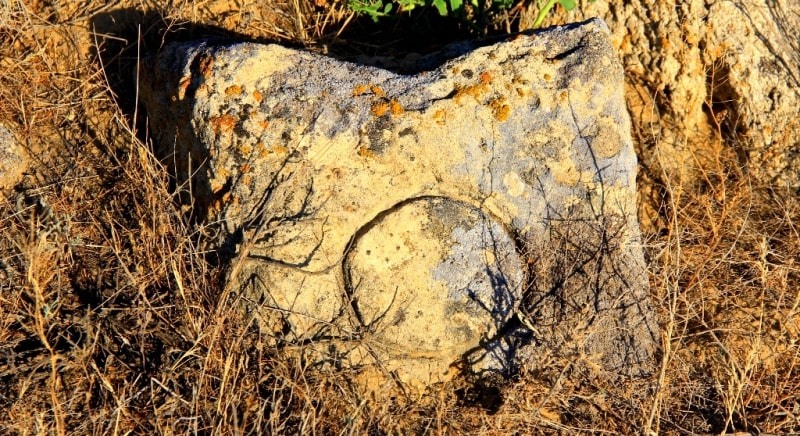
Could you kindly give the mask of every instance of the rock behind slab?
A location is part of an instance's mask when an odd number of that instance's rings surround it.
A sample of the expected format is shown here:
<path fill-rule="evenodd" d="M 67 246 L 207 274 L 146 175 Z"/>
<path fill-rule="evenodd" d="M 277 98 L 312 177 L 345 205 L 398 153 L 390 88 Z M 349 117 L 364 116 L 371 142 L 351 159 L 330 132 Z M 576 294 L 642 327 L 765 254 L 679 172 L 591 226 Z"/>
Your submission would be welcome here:
<path fill-rule="evenodd" d="M 742 166 L 748 168 L 752 176 L 776 186 L 796 190 L 800 187 L 800 45 L 796 30 L 800 28 L 800 2 L 792 0 L 690 0 L 678 2 L 655 2 L 647 0 L 631 0 L 623 2 L 596 2 L 569 12 L 557 9 L 551 17 L 555 20 L 572 20 L 599 17 L 605 20 L 611 29 L 611 41 L 621 58 L 628 77 L 628 101 L 638 125 L 652 124 L 643 135 L 659 137 L 657 144 L 643 149 L 646 166 L 658 166 L 680 173 L 686 173 L 696 166 L 695 159 L 707 160 L 708 143 L 718 129 L 737 146 Z M 648 102 L 653 97 L 655 107 Z"/>
<path fill-rule="evenodd" d="M 17 141 L 13 133 L 0 123 L 0 194 L 2 194 L 19 182 L 28 166 L 29 160 L 26 152 Z"/>
<path fill-rule="evenodd" d="M 449 378 L 453 368 L 508 373 L 523 364 L 534 365 L 544 356 L 583 357 L 612 376 L 647 375 L 652 369 L 659 336 L 649 297 L 635 208 L 636 163 L 622 90 L 622 70 L 608 40 L 606 24 L 598 20 L 517 37 L 465 52 L 426 71 L 408 76 L 275 45 L 202 42 L 171 44 L 151 60 L 142 91 L 161 156 L 171 163 L 180 186 L 191 185 L 189 200 L 208 225 L 219 224 L 219 250 L 237 254 L 242 263 L 229 280 L 259 323 L 279 343 L 306 344 L 318 361 L 348 366 L 379 364 L 405 381 L 427 383 Z"/>

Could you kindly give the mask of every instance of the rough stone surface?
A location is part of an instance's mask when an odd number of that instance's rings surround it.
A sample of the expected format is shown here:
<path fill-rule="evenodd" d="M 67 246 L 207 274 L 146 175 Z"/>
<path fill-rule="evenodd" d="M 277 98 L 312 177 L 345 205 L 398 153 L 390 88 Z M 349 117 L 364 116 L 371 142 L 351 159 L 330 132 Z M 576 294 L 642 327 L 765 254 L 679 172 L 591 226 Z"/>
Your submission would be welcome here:
<path fill-rule="evenodd" d="M 622 90 L 622 70 L 609 42 L 606 24 L 597 20 L 531 35 L 519 35 L 496 44 L 456 53 L 454 58 L 411 76 L 272 45 L 201 42 L 168 45 L 150 64 L 145 76 L 143 95 L 161 153 L 173 166 L 180 185 L 190 180 L 196 212 L 220 227 L 218 246 L 243 261 L 229 280 L 260 324 L 279 343 L 305 344 L 315 348 L 320 362 L 354 366 L 376 363 L 405 381 L 425 383 L 445 379 L 456 369 L 508 372 L 554 354 L 574 360 L 580 356 L 614 376 L 650 373 L 659 338 L 650 302 L 635 210 L 636 162 Z"/>
<path fill-rule="evenodd" d="M 353 290 L 353 298 L 359 319 L 366 326 L 377 326 L 375 337 L 394 349 L 391 354 L 428 356 L 453 362 L 477 344 L 475 338 L 494 335 L 508 322 L 521 299 L 524 282 L 524 265 L 516 250 L 514 239 L 501 224 L 474 207 L 443 198 L 420 198 L 399 206 L 371 222 L 367 231 L 357 235 L 344 263 L 346 287 Z M 448 322 L 430 322 L 444 315 Z"/>
<path fill-rule="evenodd" d="M 601 0 L 551 18 L 555 21 L 603 18 L 610 27 L 612 44 L 621 56 L 628 79 L 628 101 L 638 125 L 653 124 L 652 129 L 642 134 L 658 136 L 657 150 L 644 150 L 644 160 L 659 160 L 658 165 L 672 171 L 685 174 L 707 151 L 709 139 L 716 130 L 718 121 L 722 129 L 740 148 L 739 153 L 757 177 L 783 187 L 800 188 L 800 62 L 800 39 L 796 36 L 800 25 L 800 2 L 793 0 L 692 0 L 680 2 L 655 2 L 647 0 L 634 0 L 622 2 Z M 655 102 L 654 106 L 645 101 L 651 99 Z"/>
<path fill-rule="evenodd" d="M 0 123 L 0 194 L 9 189 L 19 182 L 28 166 L 28 159 L 27 154 L 17 141 L 13 133 Z"/>

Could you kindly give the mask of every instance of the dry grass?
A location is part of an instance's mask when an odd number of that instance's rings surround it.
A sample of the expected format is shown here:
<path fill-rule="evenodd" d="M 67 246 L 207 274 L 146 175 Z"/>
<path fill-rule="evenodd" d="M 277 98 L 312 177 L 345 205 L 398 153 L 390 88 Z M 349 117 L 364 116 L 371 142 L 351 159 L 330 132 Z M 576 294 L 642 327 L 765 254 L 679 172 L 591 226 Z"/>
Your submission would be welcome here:
<path fill-rule="evenodd" d="M 705 145 L 688 144 L 698 151 L 692 181 L 651 168 L 643 168 L 640 183 L 651 195 L 642 199 L 659 214 L 647 236 L 653 295 L 661 310 L 664 344 L 661 371 L 652 379 L 626 385 L 609 385 L 554 357 L 550 371 L 520 374 L 517 379 L 474 385 L 458 382 L 421 392 L 361 392 L 348 373 L 313 371 L 284 351 L 267 343 L 222 290 L 223 269 L 203 247 L 203 229 L 190 224 L 175 199 L 182 187 L 172 187 L 166 171 L 149 150 L 144 117 L 135 110 L 135 80 L 128 74 L 140 51 L 156 49 L 164 40 L 214 33 L 309 46 L 324 51 L 356 25 L 340 1 L 175 1 L 168 8 L 142 1 L 127 0 L 111 6 L 96 0 L 72 1 L 0 0 L 0 122 L 16 130 L 34 162 L 23 183 L 0 203 L 0 434 L 250 433 L 300 434 L 463 434 L 608 433 L 720 433 L 740 431 L 781 434 L 800 431 L 800 285 L 799 201 L 796 195 L 753 178 L 736 150 L 747 144 L 728 135 L 722 124 Z M 649 127 L 638 126 L 640 153 L 657 153 L 659 137 Z"/>

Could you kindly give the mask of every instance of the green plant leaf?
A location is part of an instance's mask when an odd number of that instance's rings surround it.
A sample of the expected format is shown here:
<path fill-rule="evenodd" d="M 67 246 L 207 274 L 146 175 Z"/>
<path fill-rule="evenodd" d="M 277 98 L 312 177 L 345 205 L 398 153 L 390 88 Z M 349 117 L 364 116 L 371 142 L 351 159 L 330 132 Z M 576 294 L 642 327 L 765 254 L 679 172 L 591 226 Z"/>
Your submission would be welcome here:
<path fill-rule="evenodd" d="M 390 2 L 384 5 L 382 0 L 367 1 L 363 0 L 351 0 L 348 7 L 356 13 L 368 15 L 373 21 L 377 22 L 380 17 L 386 16 L 391 9 L 392 3 Z"/>
<path fill-rule="evenodd" d="M 576 8 L 576 4 L 574 0 L 558 0 L 559 4 L 567 11 L 571 11 Z"/>
<path fill-rule="evenodd" d="M 441 16 L 446 16 L 448 13 L 446 0 L 433 0 L 432 5 L 437 8 L 438 11 Z"/>
<path fill-rule="evenodd" d="M 450 0 L 450 3 L 451 11 L 456 12 L 456 11 L 460 11 L 463 7 L 463 0 Z"/>

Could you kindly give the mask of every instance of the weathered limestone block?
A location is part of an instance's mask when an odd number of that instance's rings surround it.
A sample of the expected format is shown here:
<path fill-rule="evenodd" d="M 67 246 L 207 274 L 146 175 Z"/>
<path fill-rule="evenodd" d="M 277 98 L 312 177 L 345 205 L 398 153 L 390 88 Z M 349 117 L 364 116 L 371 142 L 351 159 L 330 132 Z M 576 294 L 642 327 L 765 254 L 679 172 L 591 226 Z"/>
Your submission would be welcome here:
<path fill-rule="evenodd" d="M 19 182 L 28 166 L 29 160 L 26 152 L 17 141 L 13 133 L 0 123 L 0 194 L 9 189 Z"/>
<path fill-rule="evenodd" d="M 597 20 L 532 35 L 519 35 L 502 42 L 468 51 L 427 71 L 408 76 L 274 45 L 194 43 L 168 45 L 152 62 L 145 76 L 144 97 L 160 151 L 172 163 L 180 185 L 190 180 L 195 207 L 220 227 L 220 248 L 233 248 L 244 263 L 229 280 L 266 332 L 277 340 L 316 347 L 315 359 L 354 366 L 376 363 L 410 383 L 444 380 L 454 367 L 479 371 L 508 371 L 544 352 L 586 356 L 612 376 L 648 374 L 659 339 L 649 297 L 635 208 L 636 163 L 622 91 L 622 70 L 610 46 L 606 24 Z"/>

